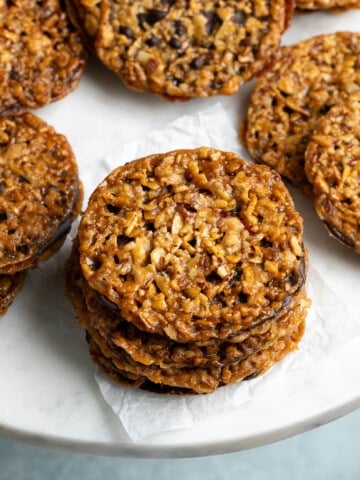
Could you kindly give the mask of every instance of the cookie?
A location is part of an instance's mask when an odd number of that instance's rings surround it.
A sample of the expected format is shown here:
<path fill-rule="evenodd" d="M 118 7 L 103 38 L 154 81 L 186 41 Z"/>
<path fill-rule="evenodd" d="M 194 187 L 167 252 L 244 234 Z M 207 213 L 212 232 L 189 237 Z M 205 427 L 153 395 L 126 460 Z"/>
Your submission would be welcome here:
<path fill-rule="evenodd" d="M 39 261 L 47 258 L 61 246 L 74 218 L 78 215 L 81 201 L 81 186 L 79 182 L 77 167 L 73 153 L 65 137 L 57 133 L 43 121 L 34 115 L 27 113 L 23 115 L 0 117 L 0 274 L 12 275 L 36 266 Z"/>
<path fill-rule="evenodd" d="M 128 87 L 137 91 L 154 93 L 164 98 L 174 100 L 184 100 L 194 97 L 205 97 L 222 94 L 230 95 L 236 92 L 240 85 L 254 77 L 268 65 L 279 46 L 281 35 L 288 25 L 295 5 L 293 1 L 277 0 L 251 2 L 247 0 L 219 0 L 215 5 L 210 2 L 178 0 L 146 0 L 142 1 L 126 0 L 119 2 L 108 0 L 93 2 L 76 0 L 82 7 L 86 17 L 96 18 L 98 14 L 93 12 L 100 8 L 100 26 L 97 19 L 94 22 L 96 34 L 95 47 L 96 54 L 103 63 L 117 74 Z"/>
<path fill-rule="evenodd" d="M 307 176 L 313 187 L 316 210 L 318 214 L 331 234 L 346 245 L 351 247 L 360 254 L 360 102 L 360 92 L 343 103 L 335 106 L 319 121 L 308 144 L 305 156 L 305 168 Z"/>
<path fill-rule="evenodd" d="M 244 330 L 281 315 L 304 283 L 307 253 L 302 242 L 303 223 L 286 188 L 277 173 L 262 165 L 253 165 L 242 160 L 235 154 L 204 147 L 193 150 L 182 150 L 152 155 L 117 168 L 101 183 L 92 195 L 79 227 L 79 249 L 82 272 L 89 286 L 103 296 L 111 307 L 119 310 L 121 316 L 141 330 L 167 337 L 178 342 L 205 341 L 211 338 L 226 339 Z"/>
<path fill-rule="evenodd" d="M 38 108 L 63 97 L 73 90 L 78 84 L 84 70 L 86 61 L 86 53 L 79 34 L 69 23 L 60 1 L 56 0 L 15 0 L 8 4 L 7 13 L 0 25 L 0 114 L 7 114 L 19 113 L 29 109 Z"/>
<path fill-rule="evenodd" d="M 296 0 L 295 3 L 296 8 L 307 10 L 325 9 L 340 8 L 360 8 L 360 2 L 357 0 L 316 0 L 312 1 L 304 0 Z"/>
<path fill-rule="evenodd" d="M 294 185 L 302 188 L 311 195 L 311 186 L 307 179 L 304 168 L 304 157 L 309 138 L 318 121 L 330 108 L 355 91 L 360 90 L 360 33 L 346 32 L 339 33 L 318 36 L 292 46 L 284 47 L 278 60 L 258 81 L 251 96 L 244 133 L 244 141 L 251 155 L 256 162 L 262 162 L 276 169 L 280 174 Z"/>

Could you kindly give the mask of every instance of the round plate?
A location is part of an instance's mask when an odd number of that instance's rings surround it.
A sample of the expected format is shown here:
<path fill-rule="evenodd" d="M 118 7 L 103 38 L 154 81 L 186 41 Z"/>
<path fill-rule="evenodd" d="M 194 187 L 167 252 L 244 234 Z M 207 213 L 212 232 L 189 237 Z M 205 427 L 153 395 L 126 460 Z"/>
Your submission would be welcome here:
<path fill-rule="evenodd" d="M 360 405 L 360 336 L 356 336 L 324 357 L 288 374 L 280 389 L 267 389 L 264 395 L 255 398 L 241 407 L 213 416 L 191 428 L 164 432 L 134 443 L 129 438 L 117 417 L 103 399 L 94 378 L 94 366 L 89 357 L 83 333 L 76 324 L 72 307 L 64 295 L 61 280 L 62 263 L 70 248 L 68 242 L 56 258 L 43 264 L 29 274 L 24 288 L 0 322 L 0 434 L 37 443 L 90 453 L 123 456 L 178 457 L 225 453 L 253 447 L 279 440 L 317 426 L 349 412 Z M 220 102 L 227 111 L 236 129 L 243 117 L 251 85 L 245 85 L 236 96 L 191 101 L 186 103 L 169 103 L 147 94 L 138 94 L 125 89 L 119 80 L 93 59 L 78 89 L 66 98 L 41 110 L 36 113 L 69 138 L 79 163 L 80 175 L 90 169 L 95 169 L 106 153 L 116 150 L 117 146 L 167 124 L 182 115 L 192 113 Z M 328 279 L 332 289 L 340 295 L 344 304 L 351 305 L 352 311 L 360 311 L 359 256 L 328 237 L 309 202 L 300 199 L 301 194 L 295 193 L 295 199 L 305 219 L 305 239 L 318 270 Z M 322 12 L 297 14 L 292 25 L 284 37 L 284 43 L 292 43 L 317 34 L 346 30 L 359 31 L 360 9 L 335 14 Z M 60 310 L 68 315 L 59 315 Z"/>

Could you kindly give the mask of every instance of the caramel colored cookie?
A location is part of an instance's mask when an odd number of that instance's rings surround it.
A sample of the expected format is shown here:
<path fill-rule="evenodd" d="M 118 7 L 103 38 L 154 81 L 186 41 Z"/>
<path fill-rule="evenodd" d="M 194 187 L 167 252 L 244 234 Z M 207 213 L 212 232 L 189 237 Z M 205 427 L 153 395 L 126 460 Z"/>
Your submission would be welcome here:
<path fill-rule="evenodd" d="M 312 192 L 305 173 L 304 166 L 304 156 L 309 138 L 320 118 L 332 107 L 353 92 L 360 89 L 360 33 L 340 32 L 338 33 L 318 36 L 292 46 L 283 48 L 279 59 L 259 80 L 252 94 L 248 111 L 244 138 L 247 148 L 256 162 L 262 162 L 274 168 L 294 185 L 301 187 L 307 192 Z"/>
<path fill-rule="evenodd" d="M 308 10 L 324 9 L 341 8 L 360 8 L 360 4 L 359 0 L 317 0 L 313 1 L 303 0 L 296 0 L 295 3 L 296 8 Z"/>
<path fill-rule="evenodd" d="M 354 248 L 356 252 L 360 254 L 360 92 L 346 102 L 335 106 L 323 117 L 317 125 L 308 145 L 305 156 L 306 162 L 306 174 L 313 187 L 315 198 L 315 205 L 318 214 L 331 234 L 346 245 Z"/>
<path fill-rule="evenodd" d="M 81 199 L 81 188 L 78 177 L 77 167 L 73 153 L 65 137 L 57 133 L 43 121 L 34 115 L 28 113 L 23 115 L 4 117 L 0 117 L 0 274 L 11 274 L 34 267 L 39 261 L 47 258 L 61 246 L 73 220 L 79 212 Z"/>
<path fill-rule="evenodd" d="M 106 300 L 107 304 L 119 309 L 121 316 L 141 330 L 162 335 L 179 342 L 204 341 L 213 338 L 225 339 L 263 322 L 280 316 L 303 285 L 305 276 L 306 253 L 302 241 L 302 219 L 295 209 L 291 197 L 278 175 L 265 166 L 249 164 L 234 154 L 204 147 L 193 150 L 182 150 L 153 155 L 127 164 L 114 170 L 96 189 L 82 218 L 78 232 L 80 263 L 86 282 Z"/>
<path fill-rule="evenodd" d="M 85 67 L 86 55 L 79 34 L 70 26 L 60 1 L 56 0 L 13 0 L 8 6 L 6 15 L 0 26 L 0 114 L 18 113 L 31 108 L 37 108 L 64 97 L 77 86 Z"/>
<path fill-rule="evenodd" d="M 278 0 L 251 2 L 247 0 L 220 0 L 215 3 L 196 0 L 189 2 L 185 0 L 151 0 L 137 1 L 131 0 L 90 2 L 83 0 L 76 0 L 83 9 L 85 21 L 91 18 L 93 22 L 91 29 L 96 31 L 95 50 L 101 61 L 118 75 L 128 87 L 138 91 L 152 92 L 168 99 L 185 100 L 194 97 L 206 97 L 219 94 L 234 94 L 239 86 L 259 73 L 272 59 L 279 46 L 281 35 L 288 25 L 294 6 L 292 1 Z M 97 17 L 96 9 L 101 11 L 99 29 Z"/>

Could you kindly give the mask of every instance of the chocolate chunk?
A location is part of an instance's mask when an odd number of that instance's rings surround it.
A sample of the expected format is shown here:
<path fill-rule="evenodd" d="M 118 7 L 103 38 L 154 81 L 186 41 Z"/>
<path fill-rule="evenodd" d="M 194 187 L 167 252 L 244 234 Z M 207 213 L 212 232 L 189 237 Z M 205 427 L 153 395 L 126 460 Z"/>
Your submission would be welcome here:
<path fill-rule="evenodd" d="M 176 20 L 174 23 L 175 34 L 181 37 L 182 36 L 186 35 L 187 31 L 186 27 L 184 26 L 180 20 Z"/>
<path fill-rule="evenodd" d="M 161 42 L 161 38 L 153 35 L 150 37 L 145 41 L 146 45 L 150 46 L 151 47 L 158 46 Z"/>
<path fill-rule="evenodd" d="M 208 35 L 212 34 L 214 31 L 218 29 L 222 22 L 220 18 L 215 11 L 202 11 L 202 13 L 207 19 L 207 21 L 205 27 L 206 31 Z"/>
<path fill-rule="evenodd" d="M 233 22 L 239 25 L 244 25 L 246 20 L 246 16 L 244 12 L 240 10 L 239 10 L 235 12 L 232 18 Z"/>
<path fill-rule="evenodd" d="M 130 39 L 134 39 L 135 36 L 133 31 L 130 27 L 126 26 L 120 26 L 119 31 L 119 33 L 125 36 Z"/>
<path fill-rule="evenodd" d="M 195 69 L 193 70 L 198 70 L 205 65 L 206 61 L 206 57 L 202 56 L 198 57 L 196 57 L 191 60 L 190 64 L 190 68 Z"/>
<path fill-rule="evenodd" d="M 159 21 L 163 19 L 167 16 L 168 12 L 166 11 L 159 10 L 155 9 L 150 9 L 145 13 L 141 13 L 137 15 L 137 17 L 141 27 L 144 28 L 144 24 L 146 23 L 151 26 L 152 26 Z"/>
<path fill-rule="evenodd" d="M 182 46 L 182 42 L 178 39 L 175 37 L 174 37 L 170 39 L 169 44 L 172 48 L 176 49 L 180 49 Z"/>

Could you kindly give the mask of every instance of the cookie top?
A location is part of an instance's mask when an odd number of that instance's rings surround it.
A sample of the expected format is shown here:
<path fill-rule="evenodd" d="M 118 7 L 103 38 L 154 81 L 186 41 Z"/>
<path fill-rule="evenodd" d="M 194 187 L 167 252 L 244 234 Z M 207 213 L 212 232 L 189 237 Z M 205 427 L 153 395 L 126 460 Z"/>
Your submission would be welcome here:
<path fill-rule="evenodd" d="M 316 0 L 312 1 L 304 0 L 296 0 L 295 5 L 297 8 L 311 10 L 320 9 L 343 8 L 359 8 L 360 4 L 359 0 Z"/>
<path fill-rule="evenodd" d="M 283 48 L 279 60 L 259 80 L 252 94 L 248 111 L 244 140 L 249 151 L 255 161 L 267 164 L 274 168 L 294 185 L 301 187 L 306 191 L 311 191 L 304 169 L 304 154 L 310 136 L 318 120 L 334 105 L 354 91 L 360 90 L 360 33 L 338 32 L 339 33 L 318 36 L 292 46 Z"/>
<path fill-rule="evenodd" d="M 346 245 L 354 248 L 356 252 L 360 253 L 360 92 L 346 102 L 335 106 L 325 115 L 317 125 L 308 145 L 305 156 L 306 162 L 306 173 L 313 186 L 317 213 L 324 222 L 330 233 Z"/>
<path fill-rule="evenodd" d="M 0 117 L 0 274 L 10 274 L 32 267 L 41 259 L 46 257 L 48 250 L 52 251 L 59 240 L 70 228 L 73 217 L 77 215 L 79 208 L 80 194 L 77 168 L 72 151 L 65 137 L 57 133 L 43 121 L 34 115 L 28 113 L 23 115 L 4 117 Z"/>
<path fill-rule="evenodd" d="M 59 0 L 15 0 L 8 4 L 6 16 L 0 24 L 0 82 L 1 86 L 0 103 L 0 114 L 18 113 L 26 110 L 40 107 L 63 97 L 76 87 L 84 70 L 86 58 L 86 54 L 79 35 L 70 25 Z"/>
<path fill-rule="evenodd" d="M 150 91 L 165 98 L 185 100 L 194 97 L 204 97 L 220 94 L 234 94 L 239 86 L 261 71 L 271 60 L 279 45 L 281 35 L 287 26 L 293 11 L 293 2 L 282 0 L 261 0 L 254 2 L 246 0 L 220 0 L 215 3 L 196 0 L 189 2 L 185 0 L 145 0 L 141 1 L 127 0 L 119 2 L 108 0 L 98 1 L 101 11 L 101 20 L 97 33 L 95 47 L 97 55 L 106 66 L 117 73 L 128 87 L 138 91 Z M 82 5 L 86 0 L 77 0 Z M 85 4 L 84 8 L 88 13 L 89 9 Z"/>
<path fill-rule="evenodd" d="M 254 325 L 281 314 L 304 282 L 306 255 L 302 242 L 302 219 L 294 208 L 293 201 L 277 173 L 264 166 L 249 164 L 234 154 L 204 147 L 193 150 L 182 150 L 153 155 L 127 164 L 114 170 L 98 187 L 92 195 L 78 229 L 80 261 L 84 277 L 90 286 L 119 308 L 122 316 L 142 330 L 161 334 L 178 341 L 206 340 L 213 337 L 226 338 Z"/>

